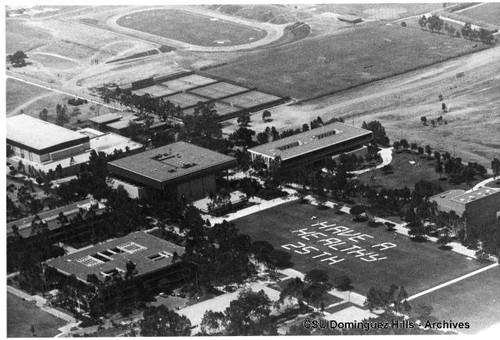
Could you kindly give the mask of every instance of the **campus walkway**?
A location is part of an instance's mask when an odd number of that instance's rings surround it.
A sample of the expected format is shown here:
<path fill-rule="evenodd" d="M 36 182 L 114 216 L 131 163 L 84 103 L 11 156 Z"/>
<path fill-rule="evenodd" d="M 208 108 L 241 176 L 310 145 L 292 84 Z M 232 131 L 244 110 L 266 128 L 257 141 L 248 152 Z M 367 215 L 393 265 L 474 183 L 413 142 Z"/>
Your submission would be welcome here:
<path fill-rule="evenodd" d="M 358 175 L 371 171 L 378 169 L 380 169 L 387 165 L 389 165 L 392 161 L 392 155 L 393 147 L 388 147 L 390 148 L 384 148 L 379 151 L 378 152 L 382 159 L 382 163 L 375 167 L 361 170 L 353 171 L 348 172 L 351 174 Z"/>

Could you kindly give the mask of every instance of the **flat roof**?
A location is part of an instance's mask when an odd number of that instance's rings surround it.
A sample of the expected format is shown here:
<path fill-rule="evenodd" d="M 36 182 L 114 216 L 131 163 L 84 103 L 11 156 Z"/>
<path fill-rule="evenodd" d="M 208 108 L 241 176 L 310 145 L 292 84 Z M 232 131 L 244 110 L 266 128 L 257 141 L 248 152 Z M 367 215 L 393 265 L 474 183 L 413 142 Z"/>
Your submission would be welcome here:
<path fill-rule="evenodd" d="M 131 260 L 136 266 L 139 276 L 170 266 L 173 262 L 173 253 L 176 252 L 180 257 L 184 252 L 184 248 L 146 233 L 147 232 L 139 231 L 117 239 L 111 240 L 89 248 L 67 255 L 53 259 L 47 260 L 47 264 L 68 275 L 74 275 L 81 280 L 86 281 L 88 275 L 95 274 L 101 280 L 105 280 L 106 274 L 114 270 L 118 270 L 124 274 L 126 271 L 126 263 Z"/>
<path fill-rule="evenodd" d="M 178 142 L 119 159 L 108 163 L 111 174 L 116 173 L 122 174 L 120 170 L 147 178 L 154 181 L 162 183 L 188 175 L 219 166 L 228 166 L 236 163 L 236 159 L 186 142 Z"/>
<path fill-rule="evenodd" d="M 7 139 L 16 143 L 21 144 L 35 150 L 43 150 L 60 145 L 62 146 L 68 143 L 75 145 L 79 142 L 83 143 L 89 140 L 88 136 L 42 120 L 23 114 L 7 118 Z"/>
<path fill-rule="evenodd" d="M 254 153 L 273 158 L 278 156 L 283 160 L 290 159 L 317 150 L 359 137 L 371 135 L 371 131 L 365 129 L 359 128 L 343 123 L 336 122 L 321 127 L 298 134 L 252 148 L 248 150 Z"/>
<path fill-rule="evenodd" d="M 455 211 L 459 208 L 463 210 L 465 208 L 460 205 L 457 205 L 457 202 L 453 202 L 453 198 L 461 195 L 465 193 L 467 191 L 460 189 L 452 189 L 454 190 L 449 190 L 436 195 L 432 196 L 428 199 L 435 202 L 441 207 L 449 209 L 461 214 L 464 211 Z"/>
<path fill-rule="evenodd" d="M 481 187 L 475 190 L 468 191 L 459 195 L 454 196 L 452 199 L 453 201 L 464 204 L 469 203 L 475 200 L 490 196 L 496 193 L 500 192 L 500 189 L 491 188 L 487 187 Z"/>
<path fill-rule="evenodd" d="M 90 118 L 89 121 L 99 124 L 118 120 L 122 118 L 124 116 L 114 113 L 110 113 L 99 116 Z"/>
<path fill-rule="evenodd" d="M 14 234 L 12 228 L 15 225 L 19 229 L 19 233 L 24 237 L 29 237 L 31 233 L 31 225 L 36 216 L 37 216 L 48 224 L 49 230 L 57 229 L 59 226 L 58 222 L 53 223 L 57 218 L 61 212 L 69 219 L 70 219 L 80 211 L 80 209 L 89 209 L 92 204 L 97 204 L 97 210 L 101 210 L 105 208 L 103 204 L 90 199 L 86 199 L 74 203 L 50 210 L 41 212 L 36 215 L 32 215 L 18 220 L 7 223 L 7 236 Z"/>

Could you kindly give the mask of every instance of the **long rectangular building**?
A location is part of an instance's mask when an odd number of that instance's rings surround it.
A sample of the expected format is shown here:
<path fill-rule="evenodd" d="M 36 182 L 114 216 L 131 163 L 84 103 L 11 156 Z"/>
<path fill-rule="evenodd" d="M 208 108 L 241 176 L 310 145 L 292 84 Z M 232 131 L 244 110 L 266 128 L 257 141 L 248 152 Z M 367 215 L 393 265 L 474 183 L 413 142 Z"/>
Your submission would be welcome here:
<path fill-rule="evenodd" d="M 255 147 L 249 150 L 253 162 L 258 156 L 262 157 L 265 163 L 269 165 L 271 161 L 279 157 L 283 166 L 290 167 L 321 160 L 327 157 L 357 149 L 371 142 L 372 140 L 372 132 L 368 130 L 337 122 L 311 130 Z"/>
<path fill-rule="evenodd" d="M 109 172 L 117 180 L 124 180 L 123 185 L 129 194 L 134 191 L 127 189 L 127 185 L 143 186 L 170 194 L 178 198 L 195 199 L 203 197 L 216 191 L 215 180 L 216 175 L 222 171 L 238 165 L 236 159 L 186 142 L 178 142 L 116 160 L 108 163 Z"/>
<path fill-rule="evenodd" d="M 80 154 L 91 148 L 90 147 L 89 137 L 79 133 L 45 121 L 23 114 L 7 118 L 7 145 L 10 145 L 16 156 L 38 163 L 48 162 Z"/>

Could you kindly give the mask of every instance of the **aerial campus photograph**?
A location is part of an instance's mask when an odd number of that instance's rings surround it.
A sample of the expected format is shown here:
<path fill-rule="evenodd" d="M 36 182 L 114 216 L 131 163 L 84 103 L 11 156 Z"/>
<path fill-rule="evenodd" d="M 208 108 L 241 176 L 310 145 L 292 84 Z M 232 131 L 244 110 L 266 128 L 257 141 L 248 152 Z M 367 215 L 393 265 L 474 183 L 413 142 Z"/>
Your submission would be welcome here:
<path fill-rule="evenodd" d="M 5 123 L 5 155 L 6 259 L 4 337 L 234 336 L 351 335 L 499 335 L 500 323 L 500 2 L 284 2 L 243 4 L 203 2 L 188 4 L 102 2 L 91 4 L 5 4 Z"/>

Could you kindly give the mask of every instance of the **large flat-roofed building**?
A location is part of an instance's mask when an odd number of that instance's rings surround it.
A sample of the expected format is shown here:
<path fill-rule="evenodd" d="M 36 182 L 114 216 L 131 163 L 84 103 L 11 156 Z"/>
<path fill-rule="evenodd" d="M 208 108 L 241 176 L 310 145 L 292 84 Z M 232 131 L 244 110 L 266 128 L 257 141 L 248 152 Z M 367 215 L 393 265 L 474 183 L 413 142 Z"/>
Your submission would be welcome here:
<path fill-rule="evenodd" d="M 38 163 L 50 162 L 80 154 L 91 148 L 90 145 L 89 137 L 76 132 L 51 123 L 23 114 L 7 118 L 7 143 L 12 149 L 16 156 Z"/>
<path fill-rule="evenodd" d="M 342 123 L 332 123 L 312 130 L 281 139 L 249 149 L 251 155 L 252 161 L 261 156 L 268 166 L 271 161 L 279 157 L 282 163 L 282 166 L 289 167 L 318 161 L 330 156 L 358 149 L 372 141 L 372 132 L 367 130 Z"/>
<path fill-rule="evenodd" d="M 140 278 L 144 285 L 151 290 L 157 290 L 160 279 L 165 279 L 172 284 L 185 280 L 187 276 L 186 269 L 180 258 L 184 252 L 184 248 L 144 232 L 140 231 L 82 250 L 46 261 L 46 266 L 56 270 L 57 275 L 68 277 L 73 276 L 83 284 L 96 286 L 98 292 L 97 299 L 101 305 L 114 308 L 119 307 L 123 301 L 132 298 L 132 294 L 137 294 L 132 285 L 126 285 L 127 281 L 119 287 L 124 291 L 117 292 L 115 287 L 111 291 L 106 289 L 106 285 L 95 285 L 95 278 L 102 282 L 108 281 L 117 276 L 125 277 L 127 270 L 127 264 L 131 262 L 135 265 L 135 278 Z M 82 306 L 89 309 L 93 306 Z M 93 280 L 88 279 L 93 276 Z M 60 282 L 65 280 L 57 280 Z"/>
<path fill-rule="evenodd" d="M 486 187 L 482 187 L 477 189 L 468 191 L 460 190 L 452 190 L 430 197 L 431 201 L 437 204 L 438 210 L 448 212 L 454 211 L 457 215 L 462 216 L 466 213 L 466 222 L 468 226 L 483 227 L 495 223 L 499 217 L 500 209 L 500 189 Z"/>
<path fill-rule="evenodd" d="M 145 187 L 166 193 L 172 197 L 192 200 L 204 197 L 209 193 L 216 193 L 215 179 L 217 174 L 224 170 L 231 168 L 237 165 L 236 159 L 186 142 L 178 142 L 116 160 L 108 163 L 108 169 L 115 181 L 114 186 L 122 185 L 133 198 L 139 187 Z"/>

